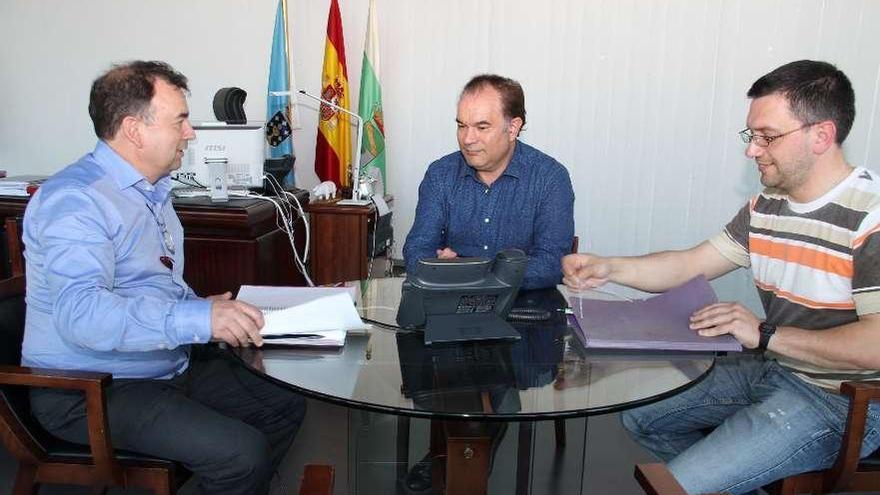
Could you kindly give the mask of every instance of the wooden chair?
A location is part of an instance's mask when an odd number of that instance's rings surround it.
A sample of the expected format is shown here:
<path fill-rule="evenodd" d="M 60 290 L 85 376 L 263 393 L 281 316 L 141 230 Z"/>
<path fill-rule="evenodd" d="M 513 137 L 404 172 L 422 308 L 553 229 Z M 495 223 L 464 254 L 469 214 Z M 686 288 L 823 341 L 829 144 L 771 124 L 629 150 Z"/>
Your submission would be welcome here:
<path fill-rule="evenodd" d="M 647 495 L 688 495 L 687 493 L 668 470 L 665 464 L 659 463 L 650 463 L 646 464 L 636 464 L 634 472 L 634 477 Z"/>
<path fill-rule="evenodd" d="M 827 470 L 806 472 L 788 477 L 773 483 L 765 488 L 768 492 L 783 495 L 839 493 L 852 492 L 873 492 L 880 491 L 880 448 L 864 459 L 859 458 L 865 427 L 867 410 L 870 401 L 880 400 L 880 383 L 872 382 L 843 382 L 840 389 L 841 393 L 850 398 L 849 410 L 840 449 L 834 464 Z M 644 464 L 636 466 L 635 476 L 647 494 L 666 495 L 684 494 L 683 490 L 675 492 L 675 486 L 681 488 L 662 464 Z M 675 482 L 673 486 L 669 481 Z"/>
<path fill-rule="evenodd" d="M 171 461 L 113 449 L 105 409 L 105 388 L 111 381 L 111 375 L 104 373 L 39 369 L 19 366 L 25 313 L 23 276 L 0 281 L 0 435 L 5 446 L 20 462 L 12 493 L 16 495 L 32 495 L 37 493 L 41 483 L 55 483 L 91 486 L 100 494 L 109 486 L 140 487 L 151 490 L 158 495 L 174 494 L 177 488 L 176 465 Z M 48 434 L 30 414 L 29 386 L 83 391 L 86 397 L 89 431 L 89 446 L 84 446 L 63 441 Z"/>
<path fill-rule="evenodd" d="M 42 483 L 59 483 L 92 486 L 99 493 L 106 492 L 106 486 L 139 487 L 151 490 L 157 495 L 171 495 L 190 477 L 189 471 L 169 460 L 113 449 L 106 414 L 104 390 L 112 380 L 111 375 L 104 373 L 37 369 L 20 366 L 25 314 L 25 268 L 20 217 L 9 217 L 4 223 L 11 278 L 0 281 L 0 436 L 4 445 L 20 461 L 12 495 L 35 495 Z M 68 443 L 52 436 L 31 416 L 28 387 L 60 388 L 84 391 L 86 395 L 90 444 L 86 446 Z M 300 484 L 299 495 L 333 495 L 334 469 L 331 465 L 306 464 Z"/>
<path fill-rule="evenodd" d="M 23 251 L 23 247 L 21 237 L 21 227 L 22 217 L 9 217 L 5 219 L 4 227 L 6 236 L 7 250 L 10 266 L 10 272 L 13 277 L 25 275 Z"/>
<path fill-rule="evenodd" d="M 809 472 L 791 476 L 770 485 L 769 490 L 782 495 L 791 495 L 804 493 L 817 494 L 828 493 L 880 491 L 880 448 L 864 459 L 859 458 L 865 428 L 867 408 L 871 400 L 880 400 L 880 382 L 843 382 L 840 388 L 841 394 L 850 398 L 849 411 L 839 453 L 833 466 L 826 470 Z"/>

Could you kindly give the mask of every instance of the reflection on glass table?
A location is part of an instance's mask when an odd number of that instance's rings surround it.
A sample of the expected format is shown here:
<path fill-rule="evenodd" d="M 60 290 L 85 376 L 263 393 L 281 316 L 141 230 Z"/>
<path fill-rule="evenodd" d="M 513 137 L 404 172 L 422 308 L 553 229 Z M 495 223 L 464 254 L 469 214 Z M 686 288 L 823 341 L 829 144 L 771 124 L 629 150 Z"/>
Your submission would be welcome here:
<path fill-rule="evenodd" d="M 344 347 L 334 351 L 268 346 L 236 350 L 240 358 L 256 370 L 313 398 L 360 410 L 436 420 L 468 420 L 472 422 L 520 422 L 522 434 L 531 435 L 531 421 L 588 416 L 618 411 L 662 398 L 694 384 L 712 368 L 714 355 L 706 353 L 587 351 L 571 333 L 563 310 L 566 301 L 555 289 L 521 292 L 514 307 L 546 308 L 551 316 L 547 321 L 511 322 L 522 338 L 518 340 L 476 341 L 425 346 L 421 331 L 405 331 L 395 328 L 402 278 L 387 278 L 349 283 L 357 288 L 357 305 L 360 315 L 373 326 L 364 334 L 349 334 Z M 527 494 L 527 473 L 516 491 Z M 518 479 L 529 466 L 519 461 Z"/>
<path fill-rule="evenodd" d="M 700 378 L 712 367 L 712 354 L 663 352 L 632 352 L 585 350 L 571 334 L 562 312 L 554 310 L 565 305 L 564 300 L 555 290 L 523 292 L 516 306 L 555 306 L 551 321 L 513 324 L 524 338 L 517 341 L 490 341 L 424 346 L 417 331 L 403 332 L 394 329 L 402 278 L 387 278 L 353 283 L 358 287 L 357 305 L 362 318 L 380 323 L 364 334 L 350 334 L 344 347 L 335 351 L 266 346 L 262 349 L 241 349 L 240 356 L 271 378 L 289 385 L 310 396 L 351 407 L 402 415 L 448 419 L 470 418 L 489 414 L 495 419 L 525 420 L 570 417 L 621 410 L 670 394 Z M 503 356 L 510 356 L 506 365 L 515 376 L 519 407 L 517 411 L 486 413 L 429 400 L 413 401 L 412 374 L 424 367 L 425 360 L 463 363 L 472 370 L 500 363 Z M 418 392 L 422 398 L 432 393 L 428 381 L 420 380 Z M 438 383 L 438 392 L 450 384 Z"/>

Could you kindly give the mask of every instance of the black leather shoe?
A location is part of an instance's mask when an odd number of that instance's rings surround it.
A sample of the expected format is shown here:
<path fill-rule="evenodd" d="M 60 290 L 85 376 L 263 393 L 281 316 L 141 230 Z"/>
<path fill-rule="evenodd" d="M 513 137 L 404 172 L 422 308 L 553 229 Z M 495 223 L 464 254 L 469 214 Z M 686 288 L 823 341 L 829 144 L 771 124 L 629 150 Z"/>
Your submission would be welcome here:
<path fill-rule="evenodd" d="M 429 456 L 426 456 L 414 465 L 408 472 L 404 479 L 400 481 L 401 488 L 404 494 L 409 495 L 426 495 L 431 493 L 433 487 L 431 476 L 431 461 Z"/>

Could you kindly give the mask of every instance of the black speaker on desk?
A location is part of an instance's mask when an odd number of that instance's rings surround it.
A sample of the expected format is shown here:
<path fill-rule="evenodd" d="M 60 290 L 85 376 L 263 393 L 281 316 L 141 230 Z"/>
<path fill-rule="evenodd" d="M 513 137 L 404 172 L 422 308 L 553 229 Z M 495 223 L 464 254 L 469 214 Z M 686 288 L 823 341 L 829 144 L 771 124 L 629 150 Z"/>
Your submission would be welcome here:
<path fill-rule="evenodd" d="M 278 158 L 268 158 L 264 160 L 264 172 L 268 175 L 272 177 L 283 187 L 285 178 L 293 169 L 296 158 L 290 154 L 286 154 Z M 274 190 L 268 183 L 268 181 L 264 179 L 264 190 L 270 193 Z"/>

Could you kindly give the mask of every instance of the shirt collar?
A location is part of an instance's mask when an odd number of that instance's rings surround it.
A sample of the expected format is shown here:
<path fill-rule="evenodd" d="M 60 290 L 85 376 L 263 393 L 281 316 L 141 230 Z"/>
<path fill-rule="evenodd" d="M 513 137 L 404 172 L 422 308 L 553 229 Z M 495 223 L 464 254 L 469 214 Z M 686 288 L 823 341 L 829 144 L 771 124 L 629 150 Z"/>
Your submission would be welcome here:
<path fill-rule="evenodd" d="M 169 176 L 163 177 L 154 184 L 150 184 L 148 180 L 127 161 L 123 158 L 104 141 L 99 140 L 93 153 L 97 162 L 104 170 L 108 176 L 112 178 L 120 190 L 133 187 L 150 200 L 157 203 L 163 203 L 169 195 L 171 188 L 171 180 Z"/>
<path fill-rule="evenodd" d="M 501 176 L 510 176 L 515 178 L 519 178 L 524 174 L 526 165 L 523 160 L 522 145 L 518 139 L 514 143 L 515 147 L 510 162 Z M 476 178 L 476 171 L 470 166 L 469 166 L 464 158 L 463 154 L 460 153 L 463 165 L 460 172 L 459 176 L 462 177 L 470 176 Z"/>

